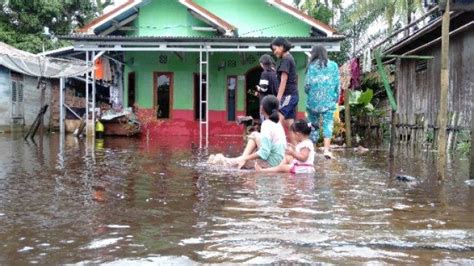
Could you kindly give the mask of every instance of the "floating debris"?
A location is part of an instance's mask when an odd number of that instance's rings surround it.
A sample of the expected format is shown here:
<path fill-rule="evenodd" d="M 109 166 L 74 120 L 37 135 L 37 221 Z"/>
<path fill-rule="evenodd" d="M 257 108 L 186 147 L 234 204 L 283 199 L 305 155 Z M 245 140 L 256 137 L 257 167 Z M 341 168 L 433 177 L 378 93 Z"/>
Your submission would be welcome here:
<path fill-rule="evenodd" d="M 466 180 L 465 183 L 467 185 L 471 187 L 474 187 L 474 179 L 468 179 L 470 180 Z"/>
<path fill-rule="evenodd" d="M 406 175 L 397 175 L 396 178 L 398 181 L 407 182 L 414 182 L 418 180 L 418 178 L 412 176 Z"/>

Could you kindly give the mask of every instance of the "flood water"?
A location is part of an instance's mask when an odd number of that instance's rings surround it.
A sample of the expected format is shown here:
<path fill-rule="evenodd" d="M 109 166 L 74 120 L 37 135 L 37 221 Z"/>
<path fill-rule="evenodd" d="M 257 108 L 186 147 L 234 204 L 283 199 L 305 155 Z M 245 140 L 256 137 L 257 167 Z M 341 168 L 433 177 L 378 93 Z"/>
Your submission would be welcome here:
<path fill-rule="evenodd" d="M 45 137 L 42 143 L 26 143 L 19 137 L 1 135 L 0 143 L 0 264 L 53 264 L 72 263 L 149 264 L 240 263 L 312 262 L 353 264 L 364 263 L 416 264 L 447 263 L 474 264 L 474 188 L 466 185 L 469 161 L 465 158 L 451 158 L 447 182 L 436 182 L 432 152 L 401 151 L 393 163 L 389 163 L 386 151 L 382 149 L 361 153 L 350 151 L 336 151 L 337 160 L 327 161 L 318 156 L 315 176 L 294 176 L 287 174 L 257 174 L 251 171 L 236 172 L 205 166 L 205 156 L 199 153 L 190 140 L 173 137 L 153 140 L 149 145 L 140 139 L 110 138 L 94 145 L 68 136 L 62 146 L 57 135 Z M 242 140 L 238 138 L 216 140 L 211 146 L 211 151 L 234 155 L 242 149 Z M 417 176 L 416 182 L 396 181 L 395 174 Z"/>

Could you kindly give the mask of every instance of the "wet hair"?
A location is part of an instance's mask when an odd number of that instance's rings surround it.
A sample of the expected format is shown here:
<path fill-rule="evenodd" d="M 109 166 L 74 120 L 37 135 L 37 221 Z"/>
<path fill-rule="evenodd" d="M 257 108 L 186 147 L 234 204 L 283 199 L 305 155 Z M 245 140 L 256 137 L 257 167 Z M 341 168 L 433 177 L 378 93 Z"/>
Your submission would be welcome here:
<path fill-rule="evenodd" d="M 300 133 L 306 136 L 309 136 L 312 131 L 312 130 L 316 130 L 316 129 L 315 125 L 311 123 L 304 119 L 301 119 L 297 120 L 292 124 L 290 128 L 293 132 L 298 133 Z"/>
<path fill-rule="evenodd" d="M 262 100 L 262 107 L 264 112 L 268 115 L 270 120 L 276 123 L 279 121 L 279 102 L 277 98 L 273 95 L 266 95 Z"/>
<path fill-rule="evenodd" d="M 276 37 L 271 43 L 270 47 L 273 51 L 272 46 L 278 46 L 283 47 L 284 51 L 287 52 L 292 48 L 292 44 L 289 41 L 282 37 Z"/>
<path fill-rule="evenodd" d="M 275 60 L 274 62 L 273 57 L 267 54 L 263 54 L 260 58 L 259 61 L 263 66 L 264 69 L 268 71 L 268 70 L 273 69 L 271 68 L 275 66 Z"/>
<path fill-rule="evenodd" d="M 327 67 L 328 57 L 326 48 L 322 45 L 319 44 L 314 46 L 313 47 L 310 53 L 311 54 L 310 59 L 308 66 L 313 63 L 315 62 L 318 63 L 319 67 Z"/>

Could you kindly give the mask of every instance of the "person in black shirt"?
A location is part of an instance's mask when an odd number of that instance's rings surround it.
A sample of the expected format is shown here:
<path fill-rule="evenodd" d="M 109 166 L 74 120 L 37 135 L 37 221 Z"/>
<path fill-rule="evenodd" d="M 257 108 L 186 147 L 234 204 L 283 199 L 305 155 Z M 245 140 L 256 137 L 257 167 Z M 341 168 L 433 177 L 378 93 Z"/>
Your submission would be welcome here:
<path fill-rule="evenodd" d="M 277 69 L 277 74 L 279 82 L 279 87 L 277 93 L 277 98 L 280 103 L 281 122 L 283 123 L 285 127 L 289 129 L 295 118 L 296 118 L 298 101 L 299 101 L 297 84 L 296 65 L 293 57 L 289 52 L 291 48 L 291 43 L 282 37 L 278 37 L 272 41 L 271 48 L 275 56 L 281 59 Z"/>
<path fill-rule="evenodd" d="M 263 71 L 261 75 L 259 83 L 257 86 L 258 94 L 259 92 L 260 107 L 261 109 L 261 103 L 263 98 L 268 95 L 272 95 L 277 96 L 277 93 L 279 84 L 275 68 L 275 63 L 272 57 L 267 54 L 265 54 L 260 57 L 259 61 Z M 264 119 L 260 109 L 261 117 L 261 123 Z"/>

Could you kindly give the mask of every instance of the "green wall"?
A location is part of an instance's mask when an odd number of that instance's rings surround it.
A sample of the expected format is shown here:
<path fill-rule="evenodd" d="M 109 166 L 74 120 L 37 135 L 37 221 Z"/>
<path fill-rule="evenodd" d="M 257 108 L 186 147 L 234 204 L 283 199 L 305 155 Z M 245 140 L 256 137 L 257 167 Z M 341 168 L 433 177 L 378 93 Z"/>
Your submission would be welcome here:
<path fill-rule="evenodd" d="M 136 78 L 136 101 L 138 105 L 144 108 L 153 108 L 153 72 L 174 72 L 174 79 L 173 109 L 190 110 L 194 109 L 194 103 L 193 99 L 194 95 L 194 77 L 193 73 L 199 73 L 199 53 L 185 53 L 182 60 L 176 54 L 167 52 L 126 52 L 125 57 L 127 64 L 125 71 L 125 105 L 128 105 L 128 73 L 135 72 Z M 244 111 L 245 105 L 245 80 L 241 78 L 250 70 L 258 66 L 258 59 L 261 54 L 253 53 L 247 53 L 247 61 L 243 63 L 242 56 L 236 53 L 211 53 L 209 69 L 210 75 L 209 106 L 210 110 L 226 110 L 226 88 L 227 76 L 232 75 L 241 76 L 238 78 L 237 105 L 237 111 Z M 304 107 L 305 97 L 303 89 L 306 55 L 302 53 L 293 53 L 297 63 L 300 95 L 299 111 L 304 111 Z M 160 55 L 167 55 L 167 64 L 160 63 Z M 224 63 L 227 65 L 223 70 L 218 71 L 218 66 Z M 234 60 L 236 64 L 235 67 L 228 66 L 230 60 Z M 250 56 L 254 60 L 249 59 Z"/>
<path fill-rule="evenodd" d="M 238 28 L 239 37 L 260 37 L 265 36 L 273 37 L 277 36 L 294 37 L 308 37 L 311 31 L 311 27 L 307 24 L 269 4 L 264 0 L 193 0 L 197 3 L 234 26 Z"/>
<path fill-rule="evenodd" d="M 201 36 L 209 36 L 213 35 L 213 32 L 200 32 L 192 30 L 192 26 L 208 26 L 207 24 L 195 18 L 188 12 L 187 8 L 176 0 L 153 0 L 139 9 L 139 16 L 134 22 L 134 26 L 138 28 L 138 31 L 134 31 L 130 32 L 130 35 L 147 36 L 168 36 L 172 37 L 183 36 L 188 36 L 192 37 Z"/>

